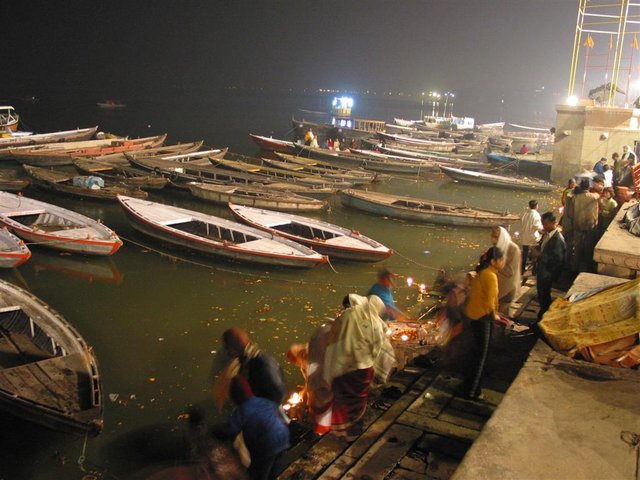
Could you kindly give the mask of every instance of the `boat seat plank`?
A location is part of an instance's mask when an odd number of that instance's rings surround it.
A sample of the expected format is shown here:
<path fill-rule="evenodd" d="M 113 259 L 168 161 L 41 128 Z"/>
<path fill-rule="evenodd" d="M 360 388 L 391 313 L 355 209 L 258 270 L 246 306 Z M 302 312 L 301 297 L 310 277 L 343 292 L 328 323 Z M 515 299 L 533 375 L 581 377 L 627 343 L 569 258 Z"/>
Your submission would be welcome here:
<path fill-rule="evenodd" d="M 59 230 L 53 230 L 47 229 L 48 232 L 52 232 L 55 231 L 57 236 L 62 237 L 73 239 L 85 239 L 89 237 L 93 237 L 97 236 L 95 229 L 89 227 L 75 228 L 63 228 Z"/>
<path fill-rule="evenodd" d="M 23 366 L 7 369 L 0 371 L 0 388 L 10 392 L 15 395 L 46 406 L 65 412 L 72 412 L 80 410 L 78 390 L 80 382 L 74 363 L 81 362 L 82 354 L 78 353 L 68 356 L 51 358 L 38 362 Z"/>
<path fill-rule="evenodd" d="M 41 349 L 32 342 L 30 338 L 23 334 L 14 332 L 11 332 L 6 335 L 0 336 L 0 368 L 4 369 L 19 366 L 28 363 L 40 361 L 51 357 L 50 353 Z"/>
<path fill-rule="evenodd" d="M 296 255 L 298 253 L 291 247 L 285 244 L 262 238 L 262 239 L 253 240 L 245 243 L 236 245 L 237 248 L 249 250 L 256 250 L 269 253 L 276 254 Z"/>

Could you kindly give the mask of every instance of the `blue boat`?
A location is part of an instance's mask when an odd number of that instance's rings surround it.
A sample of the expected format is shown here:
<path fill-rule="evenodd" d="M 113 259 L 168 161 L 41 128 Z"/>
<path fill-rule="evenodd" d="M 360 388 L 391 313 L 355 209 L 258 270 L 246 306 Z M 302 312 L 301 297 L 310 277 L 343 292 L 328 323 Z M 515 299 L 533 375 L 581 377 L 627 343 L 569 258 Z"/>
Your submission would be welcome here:
<path fill-rule="evenodd" d="M 489 162 L 494 165 L 507 168 L 512 169 L 518 174 L 531 176 L 543 179 L 549 179 L 551 175 L 551 162 L 545 161 L 520 158 L 523 156 L 514 156 L 494 153 L 490 153 L 486 155 Z"/>

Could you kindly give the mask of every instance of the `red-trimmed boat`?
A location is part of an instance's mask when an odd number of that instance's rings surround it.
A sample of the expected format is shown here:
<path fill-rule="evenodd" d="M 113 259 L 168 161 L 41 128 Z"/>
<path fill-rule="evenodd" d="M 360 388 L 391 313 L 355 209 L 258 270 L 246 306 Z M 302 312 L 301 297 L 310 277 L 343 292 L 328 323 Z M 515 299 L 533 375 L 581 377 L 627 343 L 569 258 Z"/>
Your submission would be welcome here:
<path fill-rule="evenodd" d="M 6 226 L 19 237 L 26 241 L 58 250 L 75 253 L 106 256 L 114 254 L 122 245 L 120 238 L 110 229 L 101 223 L 76 212 L 41 201 L 6 192 L 0 192 L 0 225 Z"/>
<path fill-rule="evenodd" d="M 269 151 L 275 151 L 287 153 L 296 153 L 296 148 L 294 142 L 283 140 L 276 139 L 269 137 L 261 136 L 253 134 L 249 134 L 251 138 L 261 149 Z"/>

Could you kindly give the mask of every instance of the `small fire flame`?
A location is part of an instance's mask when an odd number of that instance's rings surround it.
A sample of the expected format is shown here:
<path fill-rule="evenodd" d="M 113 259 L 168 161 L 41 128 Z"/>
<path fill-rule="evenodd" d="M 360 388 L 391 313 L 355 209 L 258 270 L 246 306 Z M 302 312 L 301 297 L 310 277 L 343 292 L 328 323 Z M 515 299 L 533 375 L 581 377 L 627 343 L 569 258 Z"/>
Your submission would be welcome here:
<path fill-rule="evenodd" d="M 414 281 L 412 277 L 408 277 L 406 281 L 407 281 L 408 288 L 412 286 Z"/>
<path fill-rule="evenodd" d="M 408 335 L 404 334 L 401 336 L 401 340 L 404 342 L 408 341 L 409 338 Z"/>
<path fill-rule="evenodd" d="M 419 285 L 420 293 L 423 294 L 426 292 L 426 286 L 425 284 L 421 284 Z"/>
<path fill-rule="evenodd" d="M 301 401 L 301 397 L 299 393 L 298 392 L 294 392 L 290 398 L 289 397 L 288 403 L 294 406 L 300 403 Z"/>

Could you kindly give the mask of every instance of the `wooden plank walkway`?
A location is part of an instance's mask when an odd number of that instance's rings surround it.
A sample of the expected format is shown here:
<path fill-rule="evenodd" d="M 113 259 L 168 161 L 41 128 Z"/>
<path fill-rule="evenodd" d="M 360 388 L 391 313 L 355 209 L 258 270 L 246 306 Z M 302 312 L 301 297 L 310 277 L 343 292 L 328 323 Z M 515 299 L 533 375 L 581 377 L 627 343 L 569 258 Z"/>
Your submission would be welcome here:
<path fill-rule="evenodd" d="M 408 367 L 393 379 L 393 386 L 403 394 L 395 399 L 388 397 L 389 389 L 371 393 L 363 433 L 350 445 L 344 438 L 329 434 L 317 439 L 310 439 L 297 445 L 288 452 L 289 466 L 279 475 L 280 480 L 327 479 L 402 479 L 406 480 L 425 479 L 449 479 L 465 454 L 503 398 L 504 394 L 522 366 L 537 338 L 533 335 L 523 336 L 513 335 L 495 350 L 488 367 L 483 392 L 485 399 L 481 401 L 469 401 L 458 396 L 456 392 L 462 381 L 456 374 L 445 371 L 438 352 L 434 351 L 415 366 Z M 514 317 L 526 324 L 535 319 L 538 311 L 533 280 L 527 279 L 519 301 L 515 306 Z"/>

